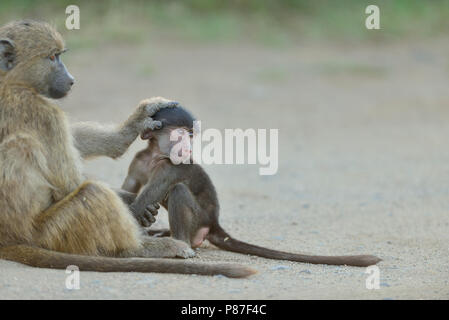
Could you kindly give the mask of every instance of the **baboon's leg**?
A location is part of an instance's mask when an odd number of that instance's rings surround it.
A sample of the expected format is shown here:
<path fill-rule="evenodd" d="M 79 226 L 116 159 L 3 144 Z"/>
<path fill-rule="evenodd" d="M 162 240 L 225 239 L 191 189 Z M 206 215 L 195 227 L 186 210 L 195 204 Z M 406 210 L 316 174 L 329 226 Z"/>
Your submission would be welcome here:
<path fill-rule="evenodd" d="M 149 257 L 153 258 L 174 257 L 188 258 L 195 254 L 185 243 L 169 238 L 152 238 L 143 236 L 140 228 L 124 204 L 114 191 L 100 183 L 87 181 L 65 198 L 45 211 L 35 220 L 37 228 L 34 242 L 44 248 L 56 251 L 78 254 L 129 257 Z"/>
<path fill-rule="evenodd" d="M 46 159 L 42 150 L 42 144 L 30 135 L 20 133 L 8 135 L 0 144 L 0 245 L 4 245 L 8 243 L 27 242 L 31 242 L 34 228 L 33 221 L 34 217 L 51 205 L 53 189 L 48 180 L 48 171 Z"/>
<path fill-rule="evenodd" d="M 174 186 L 170 191 L 168 197 L 168 211 L 170 228 L 172 236 L 176 239 L 182 240 L 191 246 L 196 247 L 200 245 L 204 239 L 200 239 L 196 238 L 197 232 L 200 228 L 199 221 L 200 223 L 200 207 L 186 185 L 179 183 Z"/>
<path fill-rule="evenodd" d="M 113 189 L 120 198 L 121 198 L 123 202 L 129 206 L 130 204 L 134 202 L 135 198 L 137 197 L 137 193 L 130 192 L 120 189 L 113 188 Z"/>
<path fill-rule="evenodd" d="M 177 184 L 190 178 L 192 174 L 195 174 L 193 166 L 189 165 L 179 165 L 173 166 L 168 159 L 164 159 L 152 168 L 150 176 L 147 183 L 139 194 L 134 202 L 130 207 L 134 213 L 135 217 L 140 220 L 139 217 L 144 216 L 148 208 L 152 208 L 154 204 L 163 202 L 171 188 Z"/>
<path fill-rule="evenodd" d="M 137 223 L 119 197 L 110 189 L 101 183 L 86 181 L 80 187 L 39 215 L 35 221 L 36 229 L 34 242 L 44 248 L 57 251 L 77 254 L 114 256 L 119 255 L 126 251 L 137 251 L 141 245 L 141 232 Z"/>

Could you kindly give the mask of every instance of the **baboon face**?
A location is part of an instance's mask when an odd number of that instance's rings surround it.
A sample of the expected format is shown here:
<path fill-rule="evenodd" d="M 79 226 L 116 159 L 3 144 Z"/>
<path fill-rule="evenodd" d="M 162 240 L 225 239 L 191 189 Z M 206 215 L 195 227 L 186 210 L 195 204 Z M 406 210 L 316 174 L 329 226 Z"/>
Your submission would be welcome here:
<path fill-rule="evenodd" d="M 50 55 L 52 56 L 45 58 L 40 62 L 47 66 L 43 69 L 48 70 L 48 71 L 44 77 L 44 81 L 43 82 L 47 84 L 47 87 L 40 93 L 51 98 L 58 99 L 64 97 L 69 92 L 71 88 L 74 83 L 74 78 L 68 71 L 63 63 L 60 58 L 60 53 Z"/>
<path fill-rule="evenodd" d="M 175 164 L 188 160 L 193 161 L 192 155 L 193 141 L 193 134 L 192 129 L 185 127 L 166 126 L 162 129 L 149 133 L 149 137 L 152 141 L 152 143 L 156 143 L 159 149 L 159 153 L 169 158 Z"/>
<path fill-rule="evenodd" d="M 152 139 L 153 143 L 157 144 L 160 154 L 169 157 L 174 164 L 190 159 L 193 163 L 192 155 L 193 145 L 193 130 L 195 118 L 193 116 L 189 111 L 179 105 L 177 108 L 164 108 L 157 112 L 153 117 L 153 119 L 161 122 L 163 126 L 163 129 L 154 131 L 152 130 L 145 132 L 141 135 L 142 139 Z"/>
<path fill-rule="evenodd" d="M 191 153 L 193 143 L 192 141 L 193 133 L 190 129 L 183 127 L 168 127 L 159 134 L 158 141 L 159 146 L 162 153 L 168 155 L 173 151 L 173 147 L 177 146 L 176 152 L 177 150 L 181 156 L 181 153 L 190 155 Z"/>
<path fill-rule="evenodd" d="M 45 23 L 30 21 L 23 21 L 21 22 L 15 22 L 0 28 L 0 80 L 2 75 L 5 81 L 20 83 L 32 88 L 40 94 L 50 98 L 57 99 L 64 97 L 70 90 L 74 83 L 74 79 L 61 60 L 60 56 L 65 50 L 64 43 L 59 33 L 52 27 Z"/>

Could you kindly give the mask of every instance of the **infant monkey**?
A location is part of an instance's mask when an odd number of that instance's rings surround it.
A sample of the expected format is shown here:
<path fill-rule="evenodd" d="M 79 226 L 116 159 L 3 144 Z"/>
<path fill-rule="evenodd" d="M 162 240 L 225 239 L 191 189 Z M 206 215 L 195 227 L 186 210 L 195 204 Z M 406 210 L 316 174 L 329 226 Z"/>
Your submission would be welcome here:
<path fill-rule="evenodd" d="M 205 239 L 221 249 L 268 258 L 317 264 L 346 265 L 364 267 L 375 264 L 382 260 L 377 257 L 370 255 L 340 256 L 318 256 L 289 253 L 265 248 L 240 241 L 231 237 L 219 224 L 219 205 L 217 195 L 212 181 L 200 165 L 196 164 L 173 164 L 170 159 L 172 148 L 176 145 L 175 154 L 178 150 L 188 154 L 191 149 L 185 143 L 187 136 L 187 141 L 191 143 L 194 117 L 183 107 L 162 109 L 154 115 L 152 119 L 162 121 L 163 129 L 143 133 L 141 138 L 150 140 L 147 148 L 137 153 L 130 166 L 127 177 L 121 189 L 134 193 L 138 193 L 143 189 L 130 207 L 144 227 L 155 221 L 154 217 L 157 213 L 158 203 L 162 204 L 168 211 L 170 230 L 165 230 L 163 234 L 172 236 L 176 239 L 184 241 L 194 248 L 200 246 Z M 180 140 L 171 141 L 175 133 Z"/>

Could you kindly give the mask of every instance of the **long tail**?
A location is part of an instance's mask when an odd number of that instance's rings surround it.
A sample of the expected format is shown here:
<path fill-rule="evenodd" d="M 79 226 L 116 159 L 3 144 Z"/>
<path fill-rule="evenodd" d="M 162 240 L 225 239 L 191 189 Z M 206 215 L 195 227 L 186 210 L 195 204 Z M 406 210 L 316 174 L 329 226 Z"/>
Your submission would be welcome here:
<path fill-rule="evenodd" d="M 0 248 L 0 259 L 14 261 L 34 267 L 58 269 L 65 269 L 70 265 L 75 265 L 82 271 L 117 272 L 146 272 L 169 273 L 211 275 L 216 275 L 220 274 L 232 278 L 241 278 L 249 276 L 257 272 L 252 269 L 241 265 L 233 264 L 212 264 L 194 263 L 183 261 L 176 261 L 164 259 L 132 258 L 121 258 L 99 257 L 87 256 L 63 253 L 25 245 L 16 245 Z"/>
<path fill-rule="evenodd" d="M 316 264 L 339 265 L 345 265 L 362 267 L 366 267 L 377 263 L 382 260 L 375 256 L 369 255 L 339 256 L 323 256 L 307 255 L 283 252 L 262 247 L 250 244 L 234 239 L 225 231 L 220 227 L 212 229 L 207 237 L 208 240 L 218 247 L 225 250 L 240 253 L 253 255 L 271 259 L 286 260 L 307 263 Z"/>

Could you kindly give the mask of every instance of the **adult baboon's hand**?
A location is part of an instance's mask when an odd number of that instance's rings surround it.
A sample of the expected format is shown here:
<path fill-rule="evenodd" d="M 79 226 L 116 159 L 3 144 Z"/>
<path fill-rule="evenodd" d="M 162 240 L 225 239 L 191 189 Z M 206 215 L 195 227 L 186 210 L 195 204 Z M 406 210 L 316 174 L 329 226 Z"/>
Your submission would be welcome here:
<path fill-rule="evenodd" d="M 163 108 L 172 107 L 177 107 L 180 103 L 161 97 L 154 97 L 148 99 L 142 100 L 139 104 L 137 112 L 139 115 L 139 119 L 141 119 L 141 123 L 140 134 L 142 139 L 147 138 L 145 134 L 150 130 L 154 130 L 162 128 L 162 122 L 153 120 L 152 118 L 157 112 Z"/>

